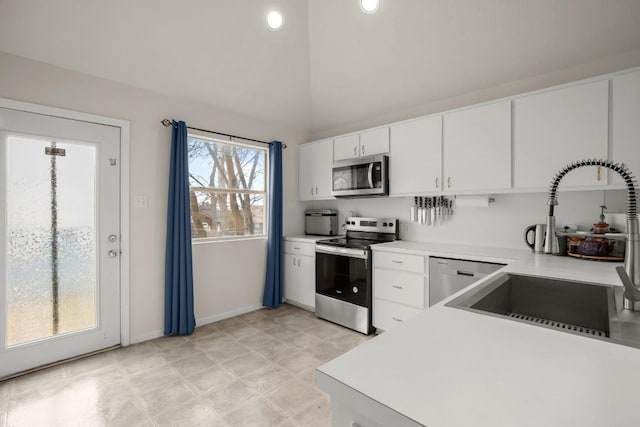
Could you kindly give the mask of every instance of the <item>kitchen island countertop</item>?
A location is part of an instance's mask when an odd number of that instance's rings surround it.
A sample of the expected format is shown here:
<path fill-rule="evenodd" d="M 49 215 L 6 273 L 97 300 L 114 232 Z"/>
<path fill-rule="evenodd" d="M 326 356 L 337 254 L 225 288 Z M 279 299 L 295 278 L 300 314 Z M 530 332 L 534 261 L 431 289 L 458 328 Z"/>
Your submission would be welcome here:
<path fill-rule="evenodd" d="M 491 279 L 491 275 L 437 304 L 401 325 L 370 340 L 349 352 L 319 367 L 316 380 L 320 387 L 331 394 L 334 411 L 348 406 L 357 412 L 356 403 L 369 411 L 380 408 L 379 413 L 371 415 L 374 425 L 383 425 L 396 414 L 398 423 L 405 425 L 446 426 L 640 426 L 637 411 L 637 389 L 640 382 L 640 350 L 599 340 L 445 306 L 449 300 Z M 620 284 L 614 267 L 620 264 L 587 261 L 565 257 L 532 254 L 524 251 L 398 241 L 374 246 L 374 251 L 381 250 L 509 263 L 500 271 L 614 285 Z"/>

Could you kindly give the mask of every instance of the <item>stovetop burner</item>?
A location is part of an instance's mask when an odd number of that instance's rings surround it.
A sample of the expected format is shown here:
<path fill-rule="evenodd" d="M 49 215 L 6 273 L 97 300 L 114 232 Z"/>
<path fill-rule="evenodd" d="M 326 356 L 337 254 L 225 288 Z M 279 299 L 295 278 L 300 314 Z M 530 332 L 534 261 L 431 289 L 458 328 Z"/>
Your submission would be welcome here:
<path fill-rule="evenodd" d="M 331 246 L 342 247 L 353 249 L 367 249 L 372 244 L 385 242 L 382 240 L 363 239 L 355 238 L 344 238 L 338 238 L 322 240 L 317 241 L 316 243 L 319 244 Z"/>
<path fill-rule="evenodd" d="M 381 218 L 383 219 L 372 218 L 346 217 L 345 224 L 346 236 L 335 238 L 319 240 L 316 244 L 321 245 L 354 249 L 369 249 L 370 245 L 380 243 L 391 241 L 397 239 L 397 219 Z"/>

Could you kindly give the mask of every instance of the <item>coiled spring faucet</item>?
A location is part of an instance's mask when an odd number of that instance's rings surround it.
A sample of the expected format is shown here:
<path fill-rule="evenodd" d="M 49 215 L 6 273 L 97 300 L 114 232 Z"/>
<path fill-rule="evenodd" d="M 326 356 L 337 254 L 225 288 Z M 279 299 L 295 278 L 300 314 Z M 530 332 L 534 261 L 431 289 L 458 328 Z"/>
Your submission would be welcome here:
<path fill-rule="evenodd" d="M 544 248 L 544 253 L 554 254 L 559 252 L 558 242 L 555 229 L 554 207 L 558 204 L 556 196 L 557 188 L 560 182 L 568 172 L 581 167 L 590 166 L 596 166 L 605 167 L 616 172 L 624 179 L 627 191 L 626 204 L 626 216 L 627 228 L 624 269 L 620 267 L 616 269 L 624 285 L 623 302 L 624 308 L 634 311 L 640 311 L 640 229 L 637 211 L 637 183 L 632 173 L 623 165 L 606 160 L 594 159 L 576 161 L 564 167 L 554 176 L 548 194 L 548 209 L 547 224 Z"/>

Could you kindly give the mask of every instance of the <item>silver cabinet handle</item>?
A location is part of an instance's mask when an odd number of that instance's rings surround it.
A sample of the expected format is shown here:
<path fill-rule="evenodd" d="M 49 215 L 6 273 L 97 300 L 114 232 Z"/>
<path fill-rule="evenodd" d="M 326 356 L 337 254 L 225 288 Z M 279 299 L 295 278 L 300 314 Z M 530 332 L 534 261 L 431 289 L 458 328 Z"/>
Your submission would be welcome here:
<path fill-rule="evenodd" d="M 317 197 L 318 193 L 318 188 L 316 185 L 315 190 L 315 194 Z"/>
<path fill-rule="evenodd" d="M 401 290 L 403 289 L 403 287 L 398 285 L 392 285 L 393 288 Z"/>
<path fill-rule="evenodd" d="M 451 189 L 451 179 L 452 178 L 448 177 L 447 184 L 448 188 Z"/>
<path fill-rule="evenodd" d="M 111 258 L 113 258 L 117 257 L 118 254 L 117 251 L 113 250 L 111 250 L 108 252 L 108 256 Z"/>
<path fill-rule="evenodd" d="M 363 144 L 361 147 L 361 153 L 364 157 L 365 153 L 365 147 Z"/>
<path fill-rule="evenodd" d="M 393 320 L 397 322 L 402 322 L 403 320 L 396 317 L 392 317 L 392 321 Z"/>
<path fill-rule="evenodd" d="M 357 148 L 358 147 L 354 146 L 354 156 L 357 156 Z"/>
<path fill-rule="evenodd" d="M 312 186 L 311 189 L 311 195 L 314 195 L 314 190 Z"/>
<path fill-rule="evenodd" d="M 439 177 L 436 177 L 435 180 L 435 188 L 438 189 L 439 185 Z"/>
<path fill-rule="evenodd" d="M 404 262 L 402 261 L 396 260 L 392 260 L 392 263 L 401 264 Z"/>
<path fill-rule="evenodd" d="M 301 260 L 302 259 L 298 258 L 298 267 L 301 267 Z"/>
<path fill-rule="evenodd" d="M 293 258 L 293 265 L 295 268 L 296 264 L 296 260 L 294 256 Z"/>
<path fill-rule="evenodd" d="M 300 250 L 300 247 L 294 247 L 295 250 Z"/>

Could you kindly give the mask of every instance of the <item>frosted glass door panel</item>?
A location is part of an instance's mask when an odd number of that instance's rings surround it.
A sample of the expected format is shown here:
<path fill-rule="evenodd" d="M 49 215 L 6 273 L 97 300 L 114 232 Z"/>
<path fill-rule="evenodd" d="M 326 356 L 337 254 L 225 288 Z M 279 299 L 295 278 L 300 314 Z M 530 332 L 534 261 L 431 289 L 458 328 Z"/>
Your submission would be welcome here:
<path fill-rule="evenodd" d="M 120 146 L 121 128 L 113 126 L 57 116 L 63 110 L 54 110 L 48 115 L 10 108 L 0 107 L 0 380 L 31 369 L 114 346 L 120 343 L 121 326 L 120 285 Z"/>
<path fill-rule="evenodd" d="M 60 334 L 96 327 L 96 229 L 95 225 L 96 149 L 92 144 L 60 143 L 21 137 L 10 136 L 7 141 L 6 155 L 7 163 L 6 190 L 7 233 L 6 237 L 7 259 L 7 347 Z M 46 154 L 47 147 L 49 152 L 57 154 Z"/>

